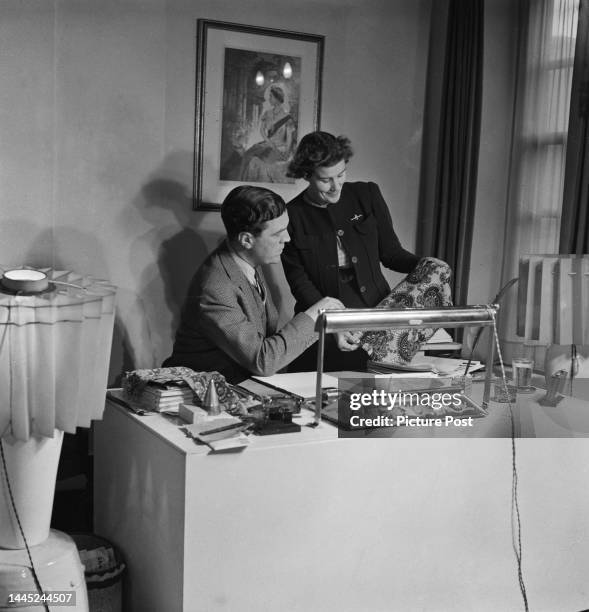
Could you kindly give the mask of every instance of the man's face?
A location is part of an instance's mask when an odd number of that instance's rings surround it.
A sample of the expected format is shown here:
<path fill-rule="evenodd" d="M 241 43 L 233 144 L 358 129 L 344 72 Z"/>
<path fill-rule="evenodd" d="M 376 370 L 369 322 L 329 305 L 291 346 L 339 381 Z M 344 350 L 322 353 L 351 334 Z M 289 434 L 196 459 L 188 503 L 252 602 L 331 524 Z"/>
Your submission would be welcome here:
<path fill-rule="evenodd" d="M 309 185 L 308 190 L 308 194 L 311 200 L 319 204 L 333 204 L 339 201 L 343 185 L 346 179 L 346 162 L 343 160 L 334 165 L 329 167 L 321 167 L 316 169 L 312 176 L 308 179 Z"/>
<path fill-rule="evenodd" d="M 279 263 L 281 254 L 284 248 L 284 244 L 290 241 L 290 237 L 287 230 L 289 219 L 286 210 L 281 216 L 266 222 L 263 230 L 257 236 L 253 236 L 252 241 L 252 247 L 248 253 L 254 266 L 258 265 L 274 263 Z"/>

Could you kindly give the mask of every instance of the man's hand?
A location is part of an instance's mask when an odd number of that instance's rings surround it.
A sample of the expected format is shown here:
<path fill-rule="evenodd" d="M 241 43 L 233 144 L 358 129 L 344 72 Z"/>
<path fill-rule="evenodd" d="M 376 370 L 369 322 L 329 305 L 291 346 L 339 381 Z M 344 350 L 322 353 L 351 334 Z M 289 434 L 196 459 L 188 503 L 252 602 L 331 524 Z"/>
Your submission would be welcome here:
<path fill-rule="evenodd" d="M 312 318 L 315 323 L 321 310 L 333 310 L 346 309 L 342 302 L 335 298 L 325 297 L 320 300 L 312 306 L 307 309 L 305 313 Z"/>
<path fill-rule="evenodd" d="M 337 345 L 340 350 L 346 352 L 353 351 L 359 348 L 360 344 L 361 332 L 355 332 L 345 331 L 335 333 Z"/>

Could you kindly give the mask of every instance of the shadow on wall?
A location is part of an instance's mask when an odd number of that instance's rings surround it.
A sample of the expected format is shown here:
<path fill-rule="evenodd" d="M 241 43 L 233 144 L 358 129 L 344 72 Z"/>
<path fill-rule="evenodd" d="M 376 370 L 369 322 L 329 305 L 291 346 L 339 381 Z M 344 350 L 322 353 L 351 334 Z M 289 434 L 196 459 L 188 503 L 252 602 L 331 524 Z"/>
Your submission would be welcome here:
<path fill-rule="evenodd" d="M 170 227 L 160 229 L 162 239 L 160 243 L 157 261 L 159 272 L 164 285 L 165 300 L 173 316 L 173 328 L 177 326 L 181 307 L 184 300 L 189 283 L 197 268 L 207 255 L 208 250 L 205 242 L 196 228 L 190 227 L 192 200 L 190 195 L 186 191 L 186 187 L 170 179 L 158 178 L 147 183 L 142 190 L 143 201 L 146 207 L 160 206 L 168 209 L 173 213 L 177 221 L 177 232 L 170 235 Z"/>
<path fill-rule="evenodd" d="M 135 361 L 132 352 L 132 347 L 125 327 L 119 316 L 116 316 L 114 325 L 111 354 L 107 386 L 110 388 L 121 386 L 123 374 L 134 369 L 134 365 Z"/>
<path fill-rule="evenodd" d="M 134 208 L 153 228 L 136 239 L 131 248 L 130 265 L 137 268 L 138 281 L 137 296 L 140 316 L 146 317 L 147 341 L 151 344 L 151 353 L 146 346 L 145 351 L 150 354 L 151 363 L 138 363 L 135 367 L 157 367 L 166 356 L 170 354 L 172 341 L 179 322 L 180 314 L 189 283 L 197 269 L 211 250 L 211 246 L 218 238 L 217 232 L 202 228 L 203 215 L 194 213 L 192 209 L 192 152 L 178 151 L 168 155 L 158 169 L 154 171 L 133 201 Z"/>
<path fill-rule="evenodd" d="M 104 253 L 103 247 L 94 235 L 82 232 L 73 227 L 61 226 L 42 230 L 37 235 L 25 258 L 27 265 L 38 267 L 51 267 L 57 270 L 65 270 L 86 276 L 92 276 L 113 281 Z M 108 386 L 117 386 L 120 382 L 120 373 L 128 369 L 132 369 L 133 358 L 131 346 L 121 320 L 118 316 L 115 320 L 108 381 Z M 45 253 L 40 253 L 38 245 L 45 245 Z M 69 258 L 64 252 L 70 253 Z"/>
<path fill-rule="evenodd" d="M 15 267 L 27 266 L 40 268 L 45 267 L 53 267 L 53 234 L 48 231 L 43 232 L 41 226 L 28 219 L 18 218 L 8 219 L 3 217 L 0 229 L 0 242 L 2 253 L 0 263 L 8 267 Z"/>

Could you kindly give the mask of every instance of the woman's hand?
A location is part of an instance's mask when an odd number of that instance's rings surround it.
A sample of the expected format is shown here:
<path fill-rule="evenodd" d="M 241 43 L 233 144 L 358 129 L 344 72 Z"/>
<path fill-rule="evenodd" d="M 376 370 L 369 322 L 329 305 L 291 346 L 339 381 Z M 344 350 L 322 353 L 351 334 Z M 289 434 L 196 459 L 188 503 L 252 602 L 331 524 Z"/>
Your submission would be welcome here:
<path fill-rule="evenodd" d="M 328 297 L 324 297 L 304 312 L 312 318 L 315 323 L 319 315 L 322 310 L 341 310 L 346 309 L 344 305 L 341 301 L 336 298 Z"/>
<path fill-rule="evenodd" d="M 360 346 L 361 332 L 353 332 L 346 331 L 342 332 L 336 332 L 336 340 L 338 348 L 342 351 L 347 352 L 357 350 Z"/>

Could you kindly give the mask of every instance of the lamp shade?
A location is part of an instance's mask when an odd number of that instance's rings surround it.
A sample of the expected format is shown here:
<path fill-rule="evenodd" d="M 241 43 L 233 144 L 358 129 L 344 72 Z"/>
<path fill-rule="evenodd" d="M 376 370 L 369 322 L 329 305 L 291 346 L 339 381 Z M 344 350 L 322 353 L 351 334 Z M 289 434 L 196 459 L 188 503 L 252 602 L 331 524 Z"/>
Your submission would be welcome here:
<path fill-rule="evenodd" d="M 93 419 L 102 418 L 113 329 L 116 288 L 107 282 L 73 272 L 44 268 L 38 270 L 47 276 L 47 288 L 37 293 L 20 292 L 5 284 L 0 287 L 0 436 L 26 441 L 32 436 L 53 437 L 56 429 L 73 434 L 78 426 L 88 427 Z"/>

